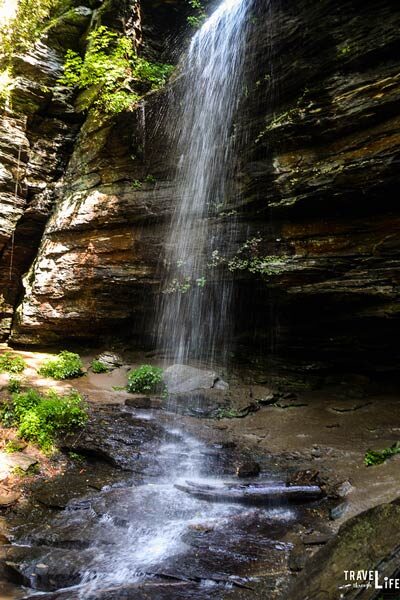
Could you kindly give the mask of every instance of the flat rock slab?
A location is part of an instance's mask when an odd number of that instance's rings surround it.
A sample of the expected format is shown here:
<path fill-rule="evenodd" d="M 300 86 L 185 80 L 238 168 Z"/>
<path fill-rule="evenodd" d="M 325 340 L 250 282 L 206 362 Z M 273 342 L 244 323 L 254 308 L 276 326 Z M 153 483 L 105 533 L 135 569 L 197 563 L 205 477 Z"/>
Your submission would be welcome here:
<path fill-rule="evenodd" d="M 169 393 L 173 394 L 180 393 L 186 393 L 201 389 L 226 389 L 230 386 L 221 379 L 215 371 L 200 369 L 186 365 L 176 364 L 165 369 L 163 376 L 164 383 L 167 387 Z"/>
<path fill-rule="evenodd" d="M 31 486 L 31 492 L 34 499 L 43 505 L 50 508 L 61 509 L 65 508 L 70 501 L 76 498 L 87 495 L 90 492 L 99 491 L 106 485 L 111 485 L 121 480 L 121 475 L 120 471 L 114 470 L 110 466 L 107 473 L 104 469 L 100 472 L 89 465 L 84 472 L 80 471 L 66 472 L 51 479 L 37 482 Z"/>
<path fill-rule="evenodd" d="M 23 454 L 19 452 L 14 453 L 10 454 L 2 452 L 0 452 L 0 480 L 2 480 L 9 476 L 16 469 L 20 469 L 25 472 L 31 467 L 36 464 L 37 464 L 38 460 L 34 457 L 27 454 Z"/>
<path fill-rule="evenodd" d="M 168 399 L 165 403 L 165 409 L 175 413 L 187 415 L 198 418 L 216 418 L 221 412 L 228 408 L 228 403 L 225 392 L 214 388 L 207 390 L 198 390 L 190 392 L 185 392 L 170 394 Z"/>

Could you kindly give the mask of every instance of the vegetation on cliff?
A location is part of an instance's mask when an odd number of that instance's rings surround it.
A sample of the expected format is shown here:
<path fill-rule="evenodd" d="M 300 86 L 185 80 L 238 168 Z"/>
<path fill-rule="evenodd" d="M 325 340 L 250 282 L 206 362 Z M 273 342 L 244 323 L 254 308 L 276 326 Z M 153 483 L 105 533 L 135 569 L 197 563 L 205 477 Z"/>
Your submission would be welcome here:
<path fill-rule="evenodd" d="M 13 53 L 26 51 L 29 47 L 40 35 L 44 29 L 52 13 L 60 3 L 60 0 L 19 0 L 17 9 L 14 16 L 1 26 L 0 31 L 0 55 L 8 57 Z"/>
<path fill-rule="evenodd" d="M 120 36 L 103 25 L 89 34 L 88 39 L 88 46 L 84 59 L 74 50 L 68 50 L 64 67 L 64 73 L 60 82 L 68 86 L 77 88 L 86 92 L 81 98 L 81 109 L 88 109 L 93 107 L 102 112 L 111 113 L 118 113 L 135 105 L 141 96 L 134 89 L 136 83 L 147 84 L 147 90 L 156 89 L 165 84 L 173 69 L 173 65 L 151 62 L 137 55 L 132 42 L 128 37 Z"/>

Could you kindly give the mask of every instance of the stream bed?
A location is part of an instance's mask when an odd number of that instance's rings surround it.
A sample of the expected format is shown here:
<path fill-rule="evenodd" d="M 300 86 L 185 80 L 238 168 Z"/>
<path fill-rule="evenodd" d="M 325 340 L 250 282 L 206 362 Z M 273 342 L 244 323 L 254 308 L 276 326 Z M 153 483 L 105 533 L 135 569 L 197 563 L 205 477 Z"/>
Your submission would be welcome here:
<path fill-rule="evenodd" d="M 235 480 L 234 466 L 240 458 L 246 457 L 246 452 L 229 443 L 211 443 L 175 427 L 175 415 L 161 410 L 136 410 L 125 407 L 110 406 L 94 410 L 86 432 L 66 441 L 69 447 L 86 455 L 90 463 L 80 472 L 68 472 L 58 481 L 46 481 L 33 490 L 33 503 L 17 514 L 12 531 L 12 545 L 3 547 L 3 564 L 8 579 L 18 584 L 23 598 L 86 600 L 155 598 L 218 598 L 252 589 L 258 580 L 267 578 L 275 595 L 287 585 L 288 559 L 292 546 L 287 534 L 303 523 L 309 523 L 316 503 L 299 507 L 281 503 L 260 507 L 246 506 L 236 503 L 216 503 L 196 498 L 176 488 L 190 479 L 209 486 Z M 257 482 L 285 485 L 278 473 L 263 470 Z M 199 420 L 199 432 L 205 427 Z M 99 461 L 102 454 L 107 463 Z M 84 480 L 86 488 L 79 488 Z"/>

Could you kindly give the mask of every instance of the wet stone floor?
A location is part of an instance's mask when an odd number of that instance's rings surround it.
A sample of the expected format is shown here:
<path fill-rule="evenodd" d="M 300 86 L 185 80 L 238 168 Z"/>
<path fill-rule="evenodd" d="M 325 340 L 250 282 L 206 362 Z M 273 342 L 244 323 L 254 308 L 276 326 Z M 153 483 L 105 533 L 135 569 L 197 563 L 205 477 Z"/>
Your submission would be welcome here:
<path fill-rule="evenodd" d="M 238 449 L 229 444 L 211 444 L 176 428 L 172 416 L 160 411 L 136 411 L 118 408 L 119 419 L 112 419 L 119 427 L 107 441 L 109 447 L 103 450 L 106 463 L 94 460 L 93 444 L 97 444 L 97 457 L 101 456 L 95 426 L 106 427 L 106 412 L 89 426 L 86 437 L 68 441 L 69 446 L 86 454 L 93 463 L 87 467 L 84 486 L 78 469 L 66 474 L 58 481 L 39 484 L 33 489 L 31 503 L 11 517 L 11 544 L 2 548 L 3 576 L 14 586 L 7 598 L 34 598 L 79 600 L 166 599 L 207 598 L 244 597 L 248 591 L 253 598 L 265 597 L 265 585 L 270 591 L 267 597 L 274 598 L 288 584 L 288 559 L 292 546 L 288 533 L 312 520 L 316 503 L 300 507 L 278 504 L 260 507 L 211 502 L 196 498 L 175 487 L 189 481 L 220 485 L 233 477 L 232 467 L 238 455 Z M 257 480 L 276 485 L 280 483 L 279 475 L 263 471 Z"/>

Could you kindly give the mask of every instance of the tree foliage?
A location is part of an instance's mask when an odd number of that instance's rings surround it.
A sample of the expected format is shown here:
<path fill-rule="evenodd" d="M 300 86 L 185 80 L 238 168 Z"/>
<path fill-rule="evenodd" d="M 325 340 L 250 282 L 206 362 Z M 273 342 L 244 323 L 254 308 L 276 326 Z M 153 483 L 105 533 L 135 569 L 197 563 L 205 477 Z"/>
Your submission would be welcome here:
<path fill-rule="evenodd" d="M 12 53 L 25 51 L 40 35 L 46 26 L 49 18 L 52 12 L 59 4 L 59 0 L 19 0 L 16 15 L 0 28 L 0 54 L 4 56 L 9 57 Z"/>

